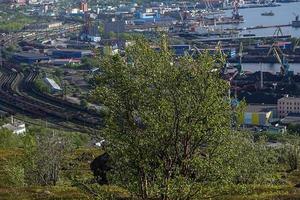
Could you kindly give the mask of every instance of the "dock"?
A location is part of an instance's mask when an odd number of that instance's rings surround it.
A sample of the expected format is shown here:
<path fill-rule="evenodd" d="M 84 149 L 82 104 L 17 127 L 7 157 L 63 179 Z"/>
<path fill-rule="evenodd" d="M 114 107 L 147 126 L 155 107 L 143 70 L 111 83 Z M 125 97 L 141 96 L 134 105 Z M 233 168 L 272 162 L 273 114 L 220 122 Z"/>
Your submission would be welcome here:
<path fill-rule="evenodd" d="M 224 30 L 232 31 L 236 31 L 251 30 L 265 29 L 272 28 L 276 28 L 289 27 L 293 25 L 291 24 L 285 24 L 281 25 L 270 25 L 264 26 L 266 25 L 258 26 L 250 27 L 238 28 L 231 29 L 229 28 Z"/>
<path fill-rule="evenodd" d="M 212 38 L 208 38 L 194 39 L 195 42 L 215 42 L 224 41 L 228 42 L 235 41 L 239 41 L 253 39 L 258 39 L 256 40 L 263 39 L 288 39 L 292 37 L 291 35 L 284 35 L 280 36 L 252 36 L 234 37 L 228 37 Z"/>

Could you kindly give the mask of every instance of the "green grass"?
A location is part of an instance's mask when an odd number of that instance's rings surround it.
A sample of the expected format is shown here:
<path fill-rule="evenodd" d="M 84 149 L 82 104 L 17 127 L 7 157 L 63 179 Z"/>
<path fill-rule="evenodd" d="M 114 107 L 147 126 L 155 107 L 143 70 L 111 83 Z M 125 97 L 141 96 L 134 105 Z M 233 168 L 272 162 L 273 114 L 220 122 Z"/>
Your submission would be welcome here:
<path fill-rule="evenodd" d="M 34 22 L 36 21 L 30 17 L 24 15 L 20 13 L 7 13 L 5 14 L 1 13 L 0 16 L 0 30 L 5 31 L 18 31 L 25 27 L 24 26 Z"/>
<path fill-rule="evenodd" d="M 0 199 L 3 200 L 17 200 L 15 199 L 22 200 L 47 200 L 54 199 L 69 200 L 76 199 L 80 200 L 91 199 L 92 197 L 84 193 L 77 188 L 71 187 L 63 187 L 60 186 L 56 187 L 22 187 L 14 188 L 10 187 L 4 188 L 0 188 Z"/>
<path fill-rule="evenodd" d="M 248 185 L 247 188 L 247 192 L 244 193 L 246 194 L 240 195 L 226 195 L 218 198 L 216 199 L 229 200 L 246 200 L 244 199 L 251 200 L 299 200 L 300 198 L 300 188 L 296 188 L 295 185 L 300 184 L 300 170 L 297 170 L 290 173 L 284 173 L 282 172 L 283 177 L 282 180 L 285 184 L 276 184 L 254 185 Z M 236 188 L 233 190 L 237 191 L 240 189 Z"/>
<path fill-rule="evenodd" d="M 66 170 L 62 170 L 61 174 L 61 178 L 57 186 L 47 187 L 38 186 L 10 187 L 6 186 L 5 181 L 5 177 L 1 178 L 0 176 L 0 200 L 23 200 L 39 199 L 43 200 L 58 199 L 64 200 L 81 199 L 92 199 L 92 197 L 81 190 L 79 188 L 73 187 L 71 182 L 67 177 L 71 175 L 77 176 L 82 179 L 90 179 L 93 177 L 89 167 L 89 163 L 96 157 L 102 154 L 102 152 L 100 149 L 92 148 L 80 148 L 82 149 L 77 149 L 69 154 L 65 159 L 65 166 L 75 162 L 79 165 L 75 165 Z M 20 149 L 14 148 L 16 149 L 0 149 L 0 171 L 8 160 L 19 156 L 22 160 L 23 151 Z M 85 160 L 82 155 L 90 155 Z"/>
<path fill-rule="evenodd" d="M 65 169 L 61 173 L 61 178 L 57 185 L 58 186 L 46 187 L 39 186 L 7 187 L 1 180 L 4 181 L 0 177 L 0 200 L 46 200 L 59 199 L 63 200 L 82 199 L 82 200 L 89 199 L 94 199 L 93 195 L 86 193 L 85 189 L 80 189 L 80 187 L 74 187 L 74 182 L 71 181 L 70 176 L 81 182 L 86 184 L 95 191 L 97 191 L 100 196 L 104 196 L 104 199 L 111 194 L 121 198 L 127 198 L 131 195 L 125 189 L 115 186 L 100 186 L 96 184 L 89 185 L 89 182 L 93 177 L 92 173 L 89 166 L 92 160 L 103 153 L 102 149 L 94 148 L 79 148 L 67 155 L 63 164 Z M 278 173 L 282 176 L 282 183 L 275 184 L 251 185 L 238 185 L 233 188 L 228 187 L 225 191 L 229 191 L 220 196 L 217 196 L 211 199 L 230 200 L 283 200 L 300 199 L 300 190 L 294 186 L 300 183 L 300 170 L 289 173 L 283 171 Z M 0 168 L 11 158 L 22 157 L 23 153 L 21 148 L 15 148 L 13 149 L 0 149 Z"/>

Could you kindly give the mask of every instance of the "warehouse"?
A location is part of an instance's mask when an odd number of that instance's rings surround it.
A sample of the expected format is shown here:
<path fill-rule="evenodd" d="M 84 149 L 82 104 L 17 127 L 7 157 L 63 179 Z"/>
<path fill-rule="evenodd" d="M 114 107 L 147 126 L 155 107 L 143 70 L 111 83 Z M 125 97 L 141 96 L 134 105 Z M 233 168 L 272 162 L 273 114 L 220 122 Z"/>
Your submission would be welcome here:
<path fill-rule="evenodd" d="M 12 56 L 12 61 L 18 63 L 23 63 L 30 64 L 42 62 L 47 62 L 49 61 L 49 57 L 42 54 L 28 53 L 14 53 Z"/>
<path fill-rule="evenodd" d="M 242 116 L 240 117 L 239 122 L 244 125 L 255 126 L 265 126 L 269 125 L 270 120 L 276 112 L 276 105 L 248 105 L 246 110 Z"/>
<path fill-rule="evenodd" d="M 66 59 L 80 59 L 86 56 L 92 56 L 93 54 L 91 50 L 86 50 L 70 49 L 63 49 L 59 50 L 52 50 L 52 56 L 53 58 Z"/>
<path fill-rule="evenodd" d="M 58 92 L 62 91 L 61 87 L 52 79 L 46 77 L 44 80 L 47 85 L 49 85 L 49 87 L 50 87 L 52 92 Z"/>

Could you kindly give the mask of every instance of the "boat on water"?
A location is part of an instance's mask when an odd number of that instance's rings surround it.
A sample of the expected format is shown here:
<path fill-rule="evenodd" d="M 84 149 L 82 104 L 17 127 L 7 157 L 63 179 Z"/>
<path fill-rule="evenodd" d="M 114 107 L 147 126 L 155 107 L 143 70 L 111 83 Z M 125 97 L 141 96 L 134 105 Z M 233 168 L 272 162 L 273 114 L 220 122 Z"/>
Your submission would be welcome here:
<path fill-rule="evenodd" d="M 260 14 L 263 16 L 274 16 L 275 14 L 271 11 L 270 12 L 266 12 Z"/>
<path fill-rule="evenodd" d="M 300 28 L 300 24 L 299 15 L 297 15 L 296 14 L 295 19 L 296 20 L 292 21 L 292 27 L 296 28 Z"/>

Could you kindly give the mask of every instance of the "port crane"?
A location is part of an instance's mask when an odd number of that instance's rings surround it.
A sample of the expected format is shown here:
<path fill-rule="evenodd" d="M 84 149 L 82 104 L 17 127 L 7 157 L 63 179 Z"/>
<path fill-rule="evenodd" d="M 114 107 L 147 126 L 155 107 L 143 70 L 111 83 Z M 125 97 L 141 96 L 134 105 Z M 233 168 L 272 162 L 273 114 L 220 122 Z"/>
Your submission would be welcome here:
<path fill-rule="evenodd" d="M 242 60 L 244 55 L 246 55 L 248 54 L 243 52 L 244 48 L 243 44 L 241 41 L 240 43 L 238 56 L 239 58 L 239 62 L 236 67 L 239 73 L 239 75 L 243 75 L 244 72 L 243 71 Z"/>
<path fill-rule="evenodd" d="M 233 6 L 232 17 L 234 20 L 239 20 L 243 19 L 243 16 L 240 15 L 239 10 L 240 0 L 233 0 L 232 5 Z"/>
<path fill-rule="evenodd" d="M 285 54 L 282 51 L 279 47 L 273 44 L 268 53 L 268 57 L 273 51 L 273 54 L 276 58 L 281 66 L 280 67 L 280 74 L 286 77 L 290 76 L 289 75 L 289 64 Z"/>
<path fill-rule="evenodd" d="M 275 30 L 273 34 L 273 37 L 277 37 L 278 39 L 279 36 L 283 36 L 284 35 L 282 30 L 280 26 L 278 26 Z"/>
<path fill-rule="evenodd" d="M 293 45 L 293 52 L 295 52 L 298 47 L 298 46 L 300 43 L 300 38 L 297 38 Z"/>

